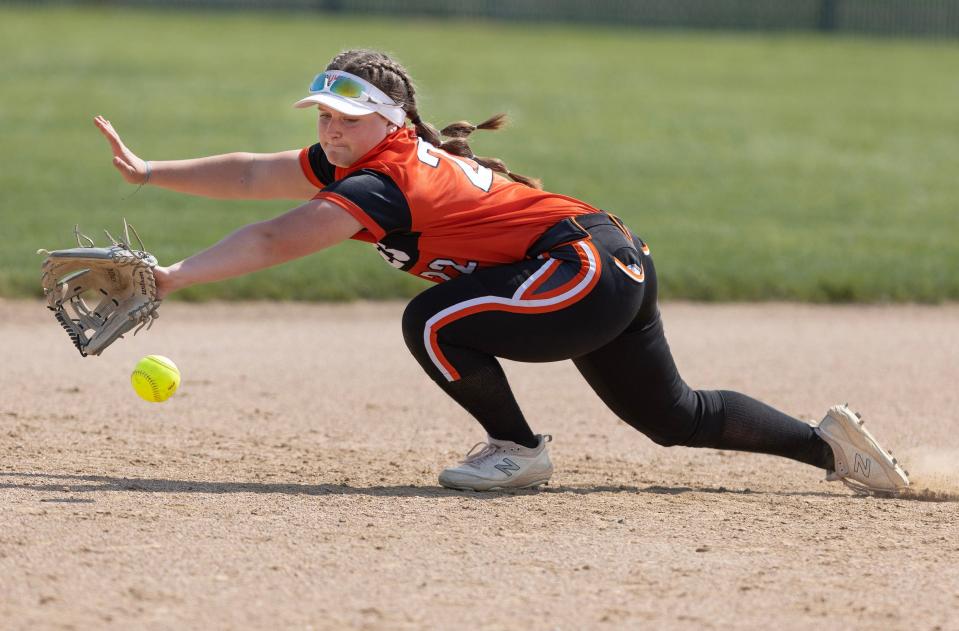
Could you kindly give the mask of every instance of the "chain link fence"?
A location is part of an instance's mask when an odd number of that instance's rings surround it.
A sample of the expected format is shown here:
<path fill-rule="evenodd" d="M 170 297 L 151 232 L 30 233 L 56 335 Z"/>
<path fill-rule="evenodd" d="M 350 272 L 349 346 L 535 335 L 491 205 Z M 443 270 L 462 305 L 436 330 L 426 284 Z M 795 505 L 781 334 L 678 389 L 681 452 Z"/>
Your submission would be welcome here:
<path fill-rule="evenodd" d="M 420 16 L 425 17 L 540 22 L 609 24 L 654 28 L 841 32 L 893 36 L 959 37 L 959 0 L 506 0 L 80 0 L 72 2 L 47 2 L 36 0 L 16 4 L 63 4 L 99 6 L 122 5 L 187 8 L 223 8 L 304 10 L 343 14 Z"/>

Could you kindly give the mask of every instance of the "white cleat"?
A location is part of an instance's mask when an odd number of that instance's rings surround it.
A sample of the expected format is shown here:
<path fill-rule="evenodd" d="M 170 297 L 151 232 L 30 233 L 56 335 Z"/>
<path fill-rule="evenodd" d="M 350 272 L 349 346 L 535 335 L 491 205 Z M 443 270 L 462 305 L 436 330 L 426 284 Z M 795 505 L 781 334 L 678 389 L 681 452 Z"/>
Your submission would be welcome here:
<path fill-rule="evenodd" d="M 828 473 L 826 479 L 832 481 L 839 480 L 857 492 L 865 494 L 873 493 L 888 494 L 900 493 L 910 485 L 906 474 L 889 452 L 883 449 L 876 440 L 864 427 L 860 416 L 844 405 L 838 405 L 829 409 L 825 417 L 814 431 L 829 444 L 833 451 L 836 469 Z"/>
<path fill-rule="evenodd" d="M 477 443 L 458 466 L 445 469 L 439 474 L 439 482 L 443 487 L 460 490 L 489 491 L 508 489 L 529 488 L 548 483 L 554 470 L 545 444 L 552 441 L 552 435 L 537 435 L 538 445 L 533 448 L 528 448 L 510 441 L 488 438 L 488 443 Z M 482 449 L 475 450 L 482 445 Z"/>

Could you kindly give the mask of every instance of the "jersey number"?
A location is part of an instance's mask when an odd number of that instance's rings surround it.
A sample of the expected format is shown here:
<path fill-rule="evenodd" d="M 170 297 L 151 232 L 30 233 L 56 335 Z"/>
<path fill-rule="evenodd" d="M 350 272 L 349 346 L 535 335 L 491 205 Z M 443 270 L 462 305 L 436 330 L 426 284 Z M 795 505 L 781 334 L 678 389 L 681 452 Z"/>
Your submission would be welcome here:
<path fill-rule="evenodd" d="M 418 137 L 417 142 L 417 156 L 420 161 L 435 169 L 438 165 L 441 157 L 452 162 L 463 172 L 473 185 L 485 192 L 488 192 L 493 181 L 493 171 L 487 167 L 477 164 L 474 169 L 473 165 L 464 160 L 438 148 Z"/>
<path fill-rule="evenodd" d="M 447 281 L 452 279 L 446 272 L 446 268 L 452 268 L 460 274 L 470 274 L 477 268 L 478 264 L 474 261 L 469 261 L 466 265 L 462 265 L 450 259 L 441 258 L 439 259 L 434 259 L 428 266 L 431 271 L 424 271 L 419 274 L 423 277 L 440 281 Z"/>

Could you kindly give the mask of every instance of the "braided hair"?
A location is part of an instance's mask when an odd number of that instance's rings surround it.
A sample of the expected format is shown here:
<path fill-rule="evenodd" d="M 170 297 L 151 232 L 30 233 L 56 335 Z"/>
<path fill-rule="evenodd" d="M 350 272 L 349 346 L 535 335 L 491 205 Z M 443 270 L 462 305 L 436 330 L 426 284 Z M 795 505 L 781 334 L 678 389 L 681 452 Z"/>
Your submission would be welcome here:
<path fill-rule="evenodd" d="M 501 113 L 475 125 L 465 120 L 450 124 L 439 131 L 421 118 L 416 106 L 415 88 L 407 70 L 399 63 L 384 53 L 376 51 L 359 49 L 344 51 L 334 57 L 325 70 L 341 70 L 363 78 L 383 91 L 402 107 L 415 128 L 416 135 L 431 144 L 451 154 L 468 158 L 481 165 L 503 174 L 512 180 L 537 189 L 543 188 L 539 180 L 511 172 L 503 161 L 497 158 L 476 156 L 466 140 L 474 130 L 498 130 L 506 124 L 506 115 Z"/>

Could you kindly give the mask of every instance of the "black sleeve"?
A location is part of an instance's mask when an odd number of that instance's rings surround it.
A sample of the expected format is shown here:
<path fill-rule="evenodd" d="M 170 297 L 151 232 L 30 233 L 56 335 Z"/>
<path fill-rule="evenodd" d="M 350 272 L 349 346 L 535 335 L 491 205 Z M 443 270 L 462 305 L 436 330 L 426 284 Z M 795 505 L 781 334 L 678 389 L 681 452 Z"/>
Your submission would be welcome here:
<path fill-rule="evenodd" d="M 388 234 L 399 231 L 405 232 L 411 229 L 412 221 L 410 209 L 407 200 L 395 182 L 388 176 L 377 171 L 363 169 L 325 187 L 322 192 L 334 194 L 346 199 L 361 210 Z"/>
<path fill-rule="evenodd" d="M 309 163 L 314 173 L 321 183 L 326 185 L 334 181 L 335 177 L 335 166 L 330 163 L 323 150 L 320 144 L 316 143 L 308 148 L 308 157 Z"/>

